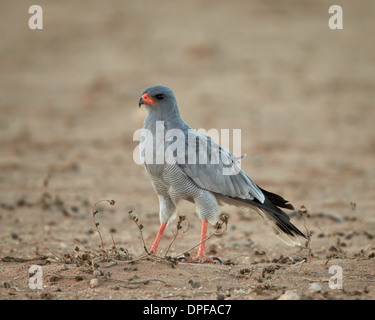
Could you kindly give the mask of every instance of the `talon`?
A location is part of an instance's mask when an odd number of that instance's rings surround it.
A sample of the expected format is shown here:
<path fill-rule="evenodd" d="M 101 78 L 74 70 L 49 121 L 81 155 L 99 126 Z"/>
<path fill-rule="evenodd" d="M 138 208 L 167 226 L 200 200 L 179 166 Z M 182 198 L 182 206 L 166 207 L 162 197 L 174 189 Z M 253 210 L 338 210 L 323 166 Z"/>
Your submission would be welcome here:
<path fill-rule="evenodd" d="M 219 262 L 221 265 L 222 263 L 221 259 L 218 258 L 218 257 L 214 257 L 212 258 L 214 262 L 215 260 Z"/>
<path fill-rule="evenodd" d="M 181 262 L 184 260 L 188 261 L 187 260 L 186 257 L 180 257 L 177 259 L 180 263 Z"/>

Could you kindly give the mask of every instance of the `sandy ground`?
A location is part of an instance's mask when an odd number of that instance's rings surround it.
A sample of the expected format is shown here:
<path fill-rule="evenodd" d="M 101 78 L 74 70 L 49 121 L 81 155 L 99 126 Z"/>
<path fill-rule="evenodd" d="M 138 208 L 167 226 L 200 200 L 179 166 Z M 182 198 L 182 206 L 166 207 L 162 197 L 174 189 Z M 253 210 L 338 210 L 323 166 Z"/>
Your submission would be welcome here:
<path fill-rule="evenodd" d="M 28 25 L 30 1 L 1 1 L 0 6 L 0 244 L 0 299 L 292 299 L 375 299 L 375 259 L 375 167 L 375 84 L 374 1 L 335 1 L 344 9 L 344 30 L 328 29 L 329 1 L 185 1 L 40 1 L 43 11 L 44 30 L 29 30 Z M 138 217 L 146 246 L 150 247 L 158 229 L 158 201 L 143 167 L 134 163 L 133 154 L 138 142 L 133 140 L 133 132 L 142 126 L 146 110 L 137 106 L 142 89 L 158 83 L 174 89 L 184 119 L 194 128 L 241 129 L 241 150 L 247 154 L 241 166 L 257 184 L 290 200 L 298 211 L 304 205 L 311 214 L 303 218 L 296 212 L 289 212 L 295 226 L 311 234 L 311 241 L 301 247 L 287 247 L 273 236 L 269 227 L 254 213 L 244 213 L 233 207 L 222 208 L 229 217 L 228 229 L 220 236 L 213 236 L 207 244 L 208 254 L 220 257 L 224 264 L 186 264 L 163 258 L 175 232 L 176 223 L 171 224 L 161 242 L 158 257 L 145 257 L 140 231 L 128 213 Z M 200 225 L 192 204 L 183 203 L 178 211 L 190 221 L 190 229 L 176 238 L 168 253 L 173 258 L 195 246 L 199 241 Z M 29 268 L 34 264 L 42 267 L 43 289 L 29 289 Z M 338 266 L 342 272 L 342 289 L 330 289 L 330 266 Z M 101 199 L 115 200 L 115 206 L 103 201 L 94 208 L 100 211 L 95 217 L 104 243 L 104 253 L 92 217 L 94 203 Z"/>

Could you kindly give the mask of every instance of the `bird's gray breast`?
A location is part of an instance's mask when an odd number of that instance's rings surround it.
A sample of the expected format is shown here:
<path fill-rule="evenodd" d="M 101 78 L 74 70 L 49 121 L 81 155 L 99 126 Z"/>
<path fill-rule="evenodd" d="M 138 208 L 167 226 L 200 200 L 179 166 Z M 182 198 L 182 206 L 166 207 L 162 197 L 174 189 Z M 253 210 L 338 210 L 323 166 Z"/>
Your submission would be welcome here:
<path fill-rule="evenodd" d="M 165 150 L 164 141 L 164 129 L 159 134 L 156 130 L 155 123 L 153 122 L 145 122 L 142 132 L 139 148 L 140 156 L 142 160 L 144 166 L 149 175 L 156 177 L 161 177 L 164 167 L 165 160 L 164 157 L 164 148 Z"/>
<path fill-rule="evenodd" d="M 178 203 L 182 199 L 191 201 L 200 195 L 201 189 L 188 177 L 183 173 L 177 164 L 166 164 L 161 170 L 161 175 L 158 167 L 158 171 L 156 175 L 148 171 L 153 186 L 157 194 L 164 196 L 168 196 L 174 201 L 172 202 Z"/>

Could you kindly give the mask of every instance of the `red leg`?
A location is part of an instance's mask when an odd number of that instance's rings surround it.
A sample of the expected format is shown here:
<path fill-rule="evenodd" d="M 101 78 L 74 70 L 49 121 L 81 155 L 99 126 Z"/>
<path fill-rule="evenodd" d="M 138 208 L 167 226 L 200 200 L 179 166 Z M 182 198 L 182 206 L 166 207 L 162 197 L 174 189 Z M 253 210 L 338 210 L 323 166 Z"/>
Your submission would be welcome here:
<path fill-rule="evenodd" d="M 162 237 L 162 236 L 167 224 L 166 222 L 162 222 L 159 231 L 152 246 L 150 250 L 150 253 L 155 254 L 157 250 L 159 243 Z"/>
<path fill-rule="evenodd" d="M 210 257 L 206 257 L 205 253 L 205 249 L 206 243 L 204 240 L 206 239 L 207 231 L 208 221 L 202 221 L 200 243 L 197 256 L 194 258 L 183 259 L 182 261 L 188 262 L 192 263 L 197 262 L 201 263 L 206 262 L 212 262 L 215 260 L 219 261 L 221 263 L 220 259 L 219 259 L 215 257 L 214 258 Z"/>
<path fill-rule="evenodd" d="M 201 244 L 200 244 L 197 256 L 197 258 L 205 258 L 205 250 L 206 242 L 204 241 L 206 237 L 207 233 L 207 231 L 208 221 L 202 221 L 201 230 L 201 235 L 200 240 Z M 205 242 L 202 242 L 203 241 Z"/>

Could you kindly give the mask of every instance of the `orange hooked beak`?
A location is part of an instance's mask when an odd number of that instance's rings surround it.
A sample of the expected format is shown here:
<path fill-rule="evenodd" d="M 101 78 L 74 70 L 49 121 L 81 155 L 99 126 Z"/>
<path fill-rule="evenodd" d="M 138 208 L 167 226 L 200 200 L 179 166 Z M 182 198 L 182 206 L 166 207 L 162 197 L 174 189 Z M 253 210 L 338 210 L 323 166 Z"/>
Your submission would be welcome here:
<path fill-rule="evenodd" d="M 139 108 L 142 104 L 151 105 L 157 105 L 158 103 L 154 101 L 152 97 L 147 93 L 146 93 L 144 94 L 143 94 L 139 101 Z"/>

